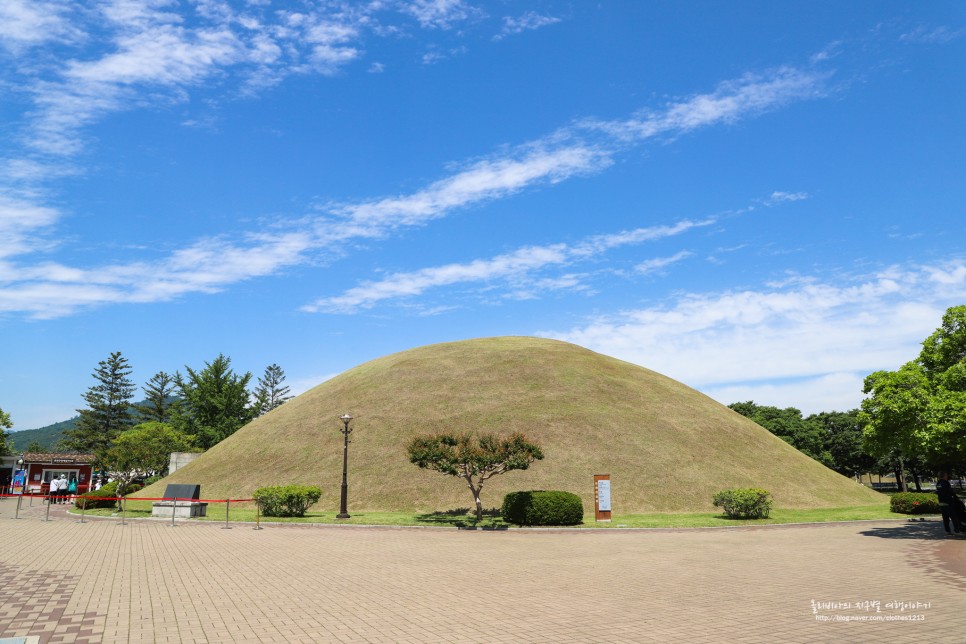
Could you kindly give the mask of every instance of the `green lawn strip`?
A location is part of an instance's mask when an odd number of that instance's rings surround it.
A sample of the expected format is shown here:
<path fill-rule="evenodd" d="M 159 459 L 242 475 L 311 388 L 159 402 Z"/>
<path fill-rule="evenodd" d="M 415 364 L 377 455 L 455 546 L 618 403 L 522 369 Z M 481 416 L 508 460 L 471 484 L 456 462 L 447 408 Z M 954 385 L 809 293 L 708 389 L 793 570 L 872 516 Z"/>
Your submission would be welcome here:
<path fill-rule="evenodd" d="M 768 519 L 743 520 L 730 519 L 719 513 L 659 513 L 624 515 L 615 515 L 612 521 L 598 523 L 587 517 L 582 525 L 575 528 L 675 528 L 730 527 L 749 525 L 807 523 L 894 519 L 902 519 L 906 516 L 890 512 L 887 504 L 841 508 L 807 509 L 773 509 Z M 425 513 L 361 511 L 351 513 L 351 519 L 336 519 L 336 511 L 324 512 L 309 512 L 303 517 L 261 517 L 261 521 L 268 523 L 303 523 L 394 526 L 426 526 L 495 529 L 505 529 L 510 526 L 497 516 L 489 514 L 478 525 L 473 515 L 456 511 Z M 255 508 L 250 505 L 231 506 L 228 518 L 230 522 L 256 522 Z M 128 518 L 151 517 L 151 502 L 128 500 L 125 511 Z M 197 520 L 213 522 L 225 521 L 225 505 L 209 504 L 206 517 Z M 121 516 L 115 509 L 87 510 L 90 516 Z"/>

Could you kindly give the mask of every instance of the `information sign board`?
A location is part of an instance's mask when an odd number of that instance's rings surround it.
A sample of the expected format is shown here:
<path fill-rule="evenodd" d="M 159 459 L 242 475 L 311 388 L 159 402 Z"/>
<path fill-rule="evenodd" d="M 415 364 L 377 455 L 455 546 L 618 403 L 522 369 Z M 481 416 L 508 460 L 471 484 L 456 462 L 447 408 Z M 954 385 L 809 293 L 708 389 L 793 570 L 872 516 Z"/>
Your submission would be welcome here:
<path fill-rule="evenodd" d="M 609 474 L 594 475 L 595 521 L 611 521 L 611 483 Z"/>

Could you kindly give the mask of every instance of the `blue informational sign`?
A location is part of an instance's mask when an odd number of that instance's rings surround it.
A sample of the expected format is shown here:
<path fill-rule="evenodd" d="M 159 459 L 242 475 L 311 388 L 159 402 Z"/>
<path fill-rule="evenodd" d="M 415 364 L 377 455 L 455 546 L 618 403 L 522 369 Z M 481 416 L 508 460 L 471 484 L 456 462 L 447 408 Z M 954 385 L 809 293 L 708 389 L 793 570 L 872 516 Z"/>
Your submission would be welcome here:
<path fill-rule="evenodd" d="M 13 483 L 13 494 L 22 494 L 25 486 L 26 478 L 26 472 L 23 470 L 18 470 L 14 472 Z"/>
<path fill-rule="evenodd" d="M 602 512 L 607 511 L 611 511 L 611 484 L 610 480 L 598 480 L 597 482 L 598 510 Z"/>

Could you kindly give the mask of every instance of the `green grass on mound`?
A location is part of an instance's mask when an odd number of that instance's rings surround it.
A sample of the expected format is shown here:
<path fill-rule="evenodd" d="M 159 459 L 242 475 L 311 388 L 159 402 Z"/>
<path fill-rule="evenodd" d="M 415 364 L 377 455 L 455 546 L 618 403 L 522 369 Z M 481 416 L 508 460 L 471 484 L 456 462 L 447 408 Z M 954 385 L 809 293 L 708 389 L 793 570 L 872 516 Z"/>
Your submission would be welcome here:
<path fill-rule="evenodd" d="M 689 528 L 728 527 L 775 524 L 817 523 L 905 518 L 889 511 L 887 504 L 840 508 L 810 509 L 774 509 L 768 519 L 746 520 L 730 519 L 720 513 L 660 513 L 615 515 L 612 521 L 597 523 L 591 518 L 576 528 Z M 466 507 L 452 510 L 426 513 L 356 511 L 348 520 L 336 519 L 336 512 L 309 512 L 304 518 L 260 517 L 264 523 L 304 523 L 342 525 L 411 526 L 423 526 L 492 529 L 512 528 L 494 511 L 487 511 L 482 522 L 477 523 L 473 514 Z M 243 522 L 254 523 L 256 519 L 255 508 L 250 504 L 246 506 L 231 506 L 227 520 L 232 523 Z M 128 519 L 151 517 L 150 502 L 128 501 L 125 514 Z M 207 517 L 192 521 L 225 522 L 225 506 L 209 505 Z M 120 517 L 120 513 L 110 509 L 88 510 L 87 515 Z"/>
<path fill-rule="evenodd" d="M 204 498 L 249 498 L 258 487 L 293 484 L 321 486 L 319 507 L 338 508 L 343 461 L 342 413 L 354 415 L 349 456 L 349 514 L 360 514 L 362 508 L 379 508 L 415 517 L 473 503 L 464 482 L 414 466 L 408 460 L 405 447 L 414 435 L 436 431 L 523 432 L 541 444 L 546 458 L 527 469 L 489 479 L 481 497 L 486 506 L 499 506 L 506 493 L 523 490 L 564 490 L 581 496 L 586 516 L 593 511 L 593 475 L 611 474 L 613 508 L 633 514 L 704 513 L 713 516 L 712 496 L 723 489 L 749 487 L 768 489 L 776 506 L 787 508 L 838 508 L 877 504 L 880 495 L 812 460 L 756 424 L 690 387 L 647 369 L 562 342 L 535 338 L 501 337 L 431 345 L 376 359 L 341 374 L 253 421 L 182 469 L 137 494 L 143 497 L 160 497 L 168 483 L 199 483 Z"/>

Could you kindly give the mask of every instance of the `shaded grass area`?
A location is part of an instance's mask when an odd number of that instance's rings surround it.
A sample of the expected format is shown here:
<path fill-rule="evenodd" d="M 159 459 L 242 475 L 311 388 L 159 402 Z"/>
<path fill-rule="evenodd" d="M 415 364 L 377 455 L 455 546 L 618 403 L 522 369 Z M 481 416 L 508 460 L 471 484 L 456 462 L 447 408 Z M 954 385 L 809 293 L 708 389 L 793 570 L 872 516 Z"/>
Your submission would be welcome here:
<path fill-rule="evenodd" d="M 729 527 L 748 525 L 810 523 L 889 519 L 902 519 L 906 517 L 890 511 L 887 504 L 817 509 L 774 509 L 768 519 L 731 519 L 720 513 L 662 513 L 615 515 L 611 522 L 596 523 L 592 517 L 585 517 L 585 523 L 574 528 L 604 528 L 609 529 L 632 528 L 684 528 Z M 268 523 L 300 523 L 393 526 L 430 526 L 469 529 L 502 530 L 513 528 L 499 516 L 497 509 L 486 510 L 482 521 L 477 522 L 475 515 L 466 508 L 457 508 L 451 510 L 423 513 L 364 511 L 352 512 L 350 519 L 336 519 L 336 512 L 308 512 L 305 517 L 260 517 L 261 521 Z M 231 506 L 228 515 L 228 522 L 256 522 L 256 514 L 254 504 Z M 125 515 L 129 518 L 151 517 L 151 502 L 127 501 Z M 208 505 L 208 516 L 191 521 L 225 522 L 226 518 L 225 505 Z M 87 510 L 87 515 L 120 517 L 120 513 L 111 509 Z"/>

